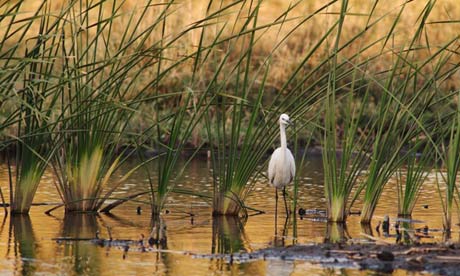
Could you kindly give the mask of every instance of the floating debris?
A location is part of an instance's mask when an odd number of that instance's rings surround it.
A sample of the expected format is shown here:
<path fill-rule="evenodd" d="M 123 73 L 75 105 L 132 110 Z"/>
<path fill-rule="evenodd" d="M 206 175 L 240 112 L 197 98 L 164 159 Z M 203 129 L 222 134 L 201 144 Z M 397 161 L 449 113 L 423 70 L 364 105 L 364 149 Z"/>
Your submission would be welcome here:
<path fill-rule="evenodd" d="M 299 208 L 298 210 L 298 214 L 301 220 L 307 217 L 308 215 L 308 219 L 312 221 L 327 221 L 326 212 L 325 210 L 315 209 L 309 209 Z"/>
<path fill-rule="evenodd" d="M 302 208 L 299 208 L 298 213 L 299 216 L 304 216 L 306 214 L 306 210 Z"/>
<path fill-rule="evenodd" d="M 382 223 L 382 230 L 384 234 L 384 235 L 388 235 L 389 234 L 390 224 L 390 220 L 388 215 L 385 215 Z"/>
<path fill-rule="evenodd" d="M 394 261 L 395 258 L 393 253 L 389 251 L 385 250 L 383 250 L 376 255 L 379 260 L 384 261 Z"/>
<path fill-rule="evenodd" d="M 426 221 L 419 220 L 408 218 L 399 218 L 399 217 L 395 219 L 396 222 L 400 222 L 415 223 L 423 223 Z"/>
<path fill-rule="evenodd" d="M 428 233 L 429 229 L 427 225 L 425 225 L 423 229 L 423 234 L 428 235 Z"/>

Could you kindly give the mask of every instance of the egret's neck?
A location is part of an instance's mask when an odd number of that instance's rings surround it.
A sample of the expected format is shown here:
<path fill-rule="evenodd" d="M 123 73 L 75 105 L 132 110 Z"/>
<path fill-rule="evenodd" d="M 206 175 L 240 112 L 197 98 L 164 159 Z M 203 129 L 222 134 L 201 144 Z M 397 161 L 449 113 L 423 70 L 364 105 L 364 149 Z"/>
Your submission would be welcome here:
<path fill-rule="evenodd" d="M 281 147 L 283 150 L 287 148 L 287 144 L 286 133 L 285 126 L 282 124 L 280 124 L 280 133 Z"/>

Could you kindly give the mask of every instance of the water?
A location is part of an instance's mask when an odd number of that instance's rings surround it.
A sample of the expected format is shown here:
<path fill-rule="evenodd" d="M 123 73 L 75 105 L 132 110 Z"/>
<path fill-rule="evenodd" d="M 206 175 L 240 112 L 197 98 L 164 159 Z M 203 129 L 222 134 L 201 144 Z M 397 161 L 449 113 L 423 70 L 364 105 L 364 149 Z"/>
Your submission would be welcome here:
<path fill-rule="evenodd" d="M 265 180 L 261 180 L 247 201 L 248 206 L 266 211 L 263 215 L 251 216 L 246 222 L 229 218 L 212 219 L 210 203 L 192 195 L 170 194 L 166 208 L 169 212 L 163 215 L 161 221 L 152 222 L 147 205 L 143 207 L 142 215 L 137 215 L 136 210 L 139 203 L 126 203 L 113 210 L 111 215 L 65 215 L 61 208 L 48 215 L 43 214 L 51 206 L 33 206 L 29 216 L 0 217 L 0 275 L 29 274 L 103 275 L 108 274 L 139 275 L 149 274 L 168 275 L 365 275 L 374 273 L 350 269 L 332 269 L 301 261 L 261 260 L 240 264 L 229 264 L 221 259 L 195 258 L 195 254 L 250 252 L 271 246 L 324 242 L 327 232 L 333 232 L 323 220 L 312 217 L 296 220 L 297 238 L 294 237 L 294 223 L 290 220 L 285 226 L 282 209 L 277 228 L 278 237 L 274 236 L 274 190 L 268 186 Z M 303 174 L 300 183 L 299 207 L 307 209 L 324 209 L 323 178 L 320 158 L 310 158 L 302 170 Z M 147 238 L 155 224 L 165 242 L 156 248 L 162 250 L 154 252 L 142 252 L 140 246 L 132 244 L 127 252 L 121 247 L 100 247 L 88 241 L 56 242 L 57 237 L 94 238 L 96 231 L 100 231 L 100 236 L 107 239 L 109 228 L 114 239 L 140 239 L 142 234 Z M 424 222 L 411 225 L 415 228 L 429 225 L 430 229 L 442 228 L 441 208 L 433 177 L 426 184 L 414 211 L 413 218 Z M 208 161 L 196 160 L 191 163 L 182 179 L 177 183 L 178 187 L 211 194 L 212 188 Z M 397 212 L 396 187 L 394 183 L 389 183 L 376 210 L 373 226 L 387 213 L 393 220 Z M 120 187 L 114 196 L 122 196 L 145 190 L 149 187 L 144 171 L 138 171 Z M 357 216 L 350 216 L 346 231 L 339 233 L 348 238 L 361 239 L 363 232 L 393 243 L 395 238 L 378 236 L 374 229 L 362 229 Z M 55 190 L 51 172 L 46 172 L 34 202 L 57 202 L 59 198 Z M 6 165 L 1 165 L 0 170 L 0 181 L 4 193 L 8 194 Z M 434 232 L 434 237 L 423 242 L 442 241 L 442 233 Z M 136 164 L 126 164 L 115 178 L 127 171 Z M 395 271 L 392 275 L 418 275 L 411 272 Z M 454 232 L 453 239 L 458 240 L 458 232 Z"/>

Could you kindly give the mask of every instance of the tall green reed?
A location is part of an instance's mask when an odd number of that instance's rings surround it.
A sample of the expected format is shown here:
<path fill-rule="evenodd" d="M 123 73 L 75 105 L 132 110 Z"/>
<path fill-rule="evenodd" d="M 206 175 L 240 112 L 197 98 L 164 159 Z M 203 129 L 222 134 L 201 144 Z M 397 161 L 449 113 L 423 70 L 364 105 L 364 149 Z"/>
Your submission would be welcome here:
<path fill-rule="evenodd" d="M 403 148 L 411 140 L 415 138 L 418 133 L 419 129 L 417 124 L 413 122 L 407 112 L 413 112 L 403 110 L 399 102 L 384 94 L 380 99 L 378 114 L 372 129 L 373 129 L 372 150 L 366 179 L 361 187 L 357 192 L 356 196 L 360 191 L 364 187 L 364 195 L 361 219 L 361 223 L 369 223 L 372 217 L 380 197 L 383 191 L 385 186 L 396 171 L 402 164 L 404 160 Z M 406 94 L 404 85 L 396 94 L 400 101 L 405 101 L 401 98 Z M 417 98 L 419 94 L 415 94 L 414 98 Z M 428 103 L 424 103 L 426 108 Z"/>
<path fill-rule="evenodd" d="M 456 198 L 460 199 L 458 191 L 457 180 L 457 175 L 460 168 L 460 99 L 457 92 L 457 103 L 456 108 L 451 115 L 450 121 L 444 131 L 445 135 L 441 136 L 443 140 L 440 144 L 441 152 L 443 155 L 441 158 L 442 162 L 446 169 L 446 177 L 442 171 L 441 174 L 445 184 L 445 195 L 443 196 L 439 188 L 438 190 L 443 210 L 443 226 L 446 231 L 450 232 L 452 225 L 452 216 L 454 201 Z M 441 119 L 440 122 L 442 124 Z"/>
<path fill-rule="evenodd" d="M 364 59 L 362 55 L 369 49 L 387 43 L 388 35 L 369 41 L 363 41 L 359 39 L 377 28 L 386 15 L 373 19 L 374 14 L 377 3 L 371 9 L 368 14 L 361 15 L 368 18 L 362 30 L 357 32 L 358 33 L 345 41 L 342 37 L 342 31 L 348 7 L 348 1 L 342 1 L 341 11 L 337 20 L 332 26 L 336 33 L 331 53 L 324 61 L 330 68 L 327 78 L 325 105 L 325 124 L 323 140 L 323 165 L 325 173 L 325 190 L 329 221 L 345 222 L 347 211 L 352 205 L 347 203 L 351 193 L 358 180 L 359 175 L 369 161 L 369 148 L 372 143 L 372 134 L 376 125 L 371 119 L 366 123 L 363 116 L 368 116 L 372 111 L 369 107 L 372 102 L 368 100 L 372 93 L 374 80 L 366 75 L 367 68 L 371 67 L 375 61 L 380 59 L 388 53 L 382 52 Z M 340 56 L 344 48 L 357 43 L 358 50 L 355 54 L 348 58 Z M 376 115 L 377 119 L 384 117 L 384 113 L 380 112 Z M 339 135 L 336 127 L 340 127 L 343 134 Z M 337 110 L 344 113 L 337 116 Z"/>
<path fill-rule="evenodd" d="M 257 35 L 256 30 L 262 33 L 270 27 L 275 27 L 284 23 L 290 10 L 286 10 L 277 20 L 270 24 L 259 26 L 257 20 L 261 1 L 243 1 L 241 12 L 245 4 L 249 6 L 248 14 L 244 19 L 244 26 L 228 44 L 224 57 L 215 61 L 215 73 L 207 89 L 213 97 L 213 118 L 208 114 L 205 118 L 205 122 L 209 143 L 214 146 L 211 150 L 214 185 L 214 191 L 213 214 L 218 215 L 238 215 L 241 211 L 245 214 L 247 207 L 244 201 L 250 192 L 256 180 L 256 174 L 262 170 L 261 164 L 268 151 L 279 134 L 278 126 L 275 122 L 281 113 L 288 112 L 292 118 L 299 118 L 312 109 L 313 104 L 320 98 L 319 92 L 303 93 L 307 88 L 303 87 L 304 80 L 299 83 L 296 78 L 308 59 L 313 54 L 314 50 L 309 52 L 283 86 L 280 92 L 268 104 L 264 104 L 267 97 L 267 77 L 271 68 L 270 63 L 271 58 L 289 35 L 280 38 L 280 42 L 276 44 L 259 65 L 255 73 L 251 75 L 254 58 L 253 50 L 261 35 Z M 237 45 L 245 45 L 235 62 L 228 68 L 228 60 Z M 232 89 L 227 90 L 229 80 L 233 82 Z M 302 21 L 303 23 L 315 15 L 308 15 Z M 292 91 L 286 91 L 291 85 L 295 87 Z M 301 22 L 291 30 L 299 28 Z M 323 38 L 315 46 L 321 45 Z"/>
<path fill-rule="evenodd" d="M 340 143 L 336 142 L 337 136 L 337 125 L 334 104 L 343 101 L 327 102 L 326 107 L 326 128 L 324 132 L 323 143 L 323 164 L 326 201 L 328 220 L 332 222 L 345 222 L 349 206 L 348 201 L 357 182 L 360 174 L 368 160 L 367 156 L 366 147 L 369 141 L 368 137 L 359 133 L 359 125 L 362 120 L 363 115 L 367 101 L 367 93 L 358 104 L 353 94 L 354 92 L 353 88 L 344 96 L 343 103 L 345 107 L 342 119 L 343 123 L 343 137 Z M 340 144 L 340 151 L 336 148 Z"/>
<path fill-rule="evenodd" d="M 405 166 L 398 169 L 397 173 L 398 197 L 398 216 L 405 217 L 411 217 L 414 208 L 424 183 L 428 176 L 432 168 L 435 161 L 434 154 L 431 143 L 430 143 L 424 139 L 417 137 L 413 143 L 409 143 L 410 146 L 409 150 L 410 152 L 406 154 Z"/>
<path fill-rule="evenodd" d="M 59 130 L 54 138 L 60 148 L 53 163 L 58 179 L 58 191 L 66 206 L 66 211 L 97 211 L 122 181 L 116 181 L 109 189 L 108 185 L 111 176 L 125 158 L 116 150 L 121 138 L 126 135 L 126 128 L 140 103 L 157 99 L 161 96 L 143 96 L 150 86 L 138 86 L 145 70 L 158 63 L 161 58 L 159 54 L 163 49 L 159 40 L 148 44 L 148 39 L 156 29 L 161 28 L 161 23 L 168 10 L 161 11 L 151 23 L 145 26 L 141 24 L 155 7 L 151 0 L 139 8 L 132 10 L 130 14 L 124 14 L 122 7 L 126 1 L 115 1 L 111 3 L 104 1 L 90 3 L 78 1 L 72 3 L 68 13 L 61 18 L 66 23 L 62 30 L 61 52 L 62 56 L 62 72 L 60 79 L 59 93 L 61 102 L 58 120 Z M 124 27 L 116 38 L 113 29 L 120 25 Z M 170 6 L 172 1 L 163 5 Z"/>
<path fill-rule="evenodd" d="M 165 119 L 160 119 L 159 124 L 168 123 L 171 121 L 169 128 L 162 127 L 166 130 L 158 132 L 157 144 L 159 151 L 157 177 L 157 186 L 153 185 L 152 179 L 149 176 L 150 182 L 151 205 L 152 215 L 159 215 L 164 207 L 167 197 L 170 192 L 181 192 L 174 188 L 177 181 L 181 176 L 189 162 L 194 158 L 196 153 L 201 149 L 201 146 L 194 150 L 190 157 L 189 156 L 178 171 L 177 162 L 181 160 L 187 145 L 194 129 L 208 110 L 209 106 L 203 105 L 206 93 L 196 97 L 191 90 L 184 95 L 179 96 L 177 100 L 177 107 L 172 114 L 168 114 Z M 168 138 L 165 144 L 160 143 L 162 134 L 167 134 Z"/>
<path fill-rule="evenodd" d="M 59 36 L 55 35 L 60 26 L 59 21 L 49 16 L 51 4 L 46 1 L 42 2 L 32 16 L 16 21 L 16 14 L 21 8 L 24 2 L 20 0 L 17 4 L 13 4 L 11 9 L 4 9 L 4 17 L 12 17 L 0 46 L 2 49 L 11 42 L 12 36 L 17 35 L 26 41 L 23 45 L 19 42 L 14 44 L 11 48 L 2 52 L 2 62 L 5 67 L 5 71 L 1 76 L 5 82 L 2 90 L 11 90 L 5 92 L 5 102 L 10 104 L 9 108 L 17 107 L 3 123 L 8 126 L 16 125 L 17 134 L 3 145 L 7 147 L 13 144 L 16 151 L 16 172 L 15 183 L 10 183 L 11 213 L 28 213 L 42 176 L 54 151 L 50 139 L 54 126 L 50 124 L 50 119 L 53 113 L 53 106 L 56 102 L 57 98 L 54 92 L 56 81 L 54 73 L 57 53 L 50 45 L 55 45 L 59 40 Z M 58 15 L 66 12 L 62 10 L 55 13 Z M 37 29 L 32 29 L 32 25 L 38 25 Z M 22 56 L 21 51 L 26 51 Z"/>
<path fill-rule="evenodd" d="M 345 76 L 352 79 L 347 84 L 343 85 L 338 88 L 339 83 L 337 78 L 340 73 L 337 67 L 339 48 L 339 43 L 348 5 L 348 1 L 343 1 L 339 20 L 337 28 L 337 35 L 331 59 L 331 71 L 328 79 L 327 94 L 325 101 L 325 122 L 324 133 L 322 141 L 322 151 L 324 175 L 324 183 L 328 221 L 345 223 L 347 215 L 349 197 L 360 173 L 367 159 L 365 148 L 369 137 L 359 134 L 360 126 L 364 112 L 367 107 L 367 100 L 370 87 L 368 84 L 363 87 L 355 87 L 367 82 L 364 78 L 357 79 L 360 74 L 358 70 L 353 70 Z M 338 104 L 343 107 L 343 114 L 339 117 L 341 122 L 339 124 L 336 113 Z M 357 99 L 354 94 L 363 89 L 367 91 Z M 337 130 L 338 124 L 342 129 L 343 133 L 340 137 Z M 336 140 L 341 138 L 341 142 Z M 359 52 L 357 56 L 359 59 Z"/>
<path fill-rule="evenodd" d="M 173 192 L 199 195 L 190 191 L 175 188 L 175 184 L 182 174 L 188 164 L 194 157 L 202 145 L 198 145 L 191 156 L 187 158 L 181 169 L 177 169 L 177 163 L 182 157 L 185 149 L 196 129 L 200 128 L 203 118 L 214 112 L 213 106 L 217 97 L 221 96 L 213 87 L 221 68 L 217 69 L 215 74 L 207 88 L 203 91 L 196 89 L 203 81 L 200 77 L 201 68 L 206 66 L 210 53 L 223 45 L 226 41 L 219 41 L 221 33 L 218 33 L 214 40 L 207 46 L 204 41 L 204 37 L 209 30 L 215 27 L 221 17 L 226 17 L 228 10 L 243 1 L 239 1 L 225 5 L 220 5 L 217 9 L 210 11 L 214 1 L 210 0 L 208 4 L 207 14 L 178 36 L 195 29 L 201 29 L 200 39 L 197 49 L 190 54 L 176 61 L 171 65 L 162 65 L 161 60 L 156 64 L 156 78 L 161 79 L 174 67 L 190 65 L 189 61 L 193 62 L 191 79 L 184 81 L 185 90 L 170 95 L 164 100 L 176 102 L 173 109 L 165 112 L 159 102 L 155 106 L 155 122 L 151 128 L 156 134 L 155 145 L 160 154 L 157 164 L 157 185 L 149 172 L 152 214 L 159 215 L 165 204 L 169 193 Z M 159 82 L 154 82 L 155 95 L 161 97 L 159 90 Z M 166 16 L 162 22 L 162 37 L 164 37 L 164 28 L 168 24 Z M 165 42 L 165 48 L 173 42 Z M 225 56 L 221 66 L 225 63 L 227 56 Z"/>
<path fill-rule="evenodd" d="M 406 155 L 414 153 L 410 151 L 404 153 L 403 149 L 418 137 L 425 136 L 436 152 L 438 147 L 432 138 L 433 124 L 426 120 L 426 114 L 439 100 L 435 97 L 437 93 L 441 94 L 438 85 L 444 81 L 450 75 L 457 70 L 455 67 L 447 68 L 449 58 L 443 56 L 448 46 L 452 44 L 452 40 L 422 62 L 420 66 L 415 66 L 405 58 L 403 63 L 410 66 L 408 72 L 404 74 L 404 81 L 397 85 L 394 77 L 402 73 L 394 73 L 398 63 L 397 61 L 385 85 L 381 86 L 385 94 L 380 99 L 378 115 L 373 126 L 373 144 L 367 179 L 355 195 L 355 199 L 363 187 L 365 187 L 364 201 L 361 220 L 364 223 L 369 223 L 385 185 L 403 163 Z M 422 76 L 419 69 L 425 66 L 431 66 L 431 62 L 435 64 L 433 75 Z"/>
<path fill-rule="evenodd" d="M 414 35 L 409 42 L 408 47 L 393 51 L 395 60 L 393 65 L 384 78 L 384 84 L 382 84 L 373 77 L 369 76 L 380 88 L 383 94 L 379 97 L 378 112 L 372 127 L 373 144 L 367 178 L 355 194 L 353 202 L 364 187 L 364 200 L 362 211 L 361 222 L 369 223 L 375 210 L 376 206 L 386 184 L 400 166 L 405 158 L 402 149 L 420 134 L 426 136 L 431 144 L 435 146 L 430 130 L 424 123 L 424 119 L 431 106 L 438 101 L 435 97 L 439 84 L 446 80 L 446 77 L 456 71 L 455 67 L 451 67 L 447 61 L 451 55 L 448 50 L 453 44 L 454 39 L 440 46 L 425 59 L 416 63 L 417 57 L 416 52 L 421 49 L 420 42 L 425 25 L 434 3 L 429 2 L 420 14 L 418 26 Z M 428 75 L 422 74 L 421 68 L 434 67 L 433 73 Z M 429 41 L 427 40 L 423 49 L 431 50 Z"/>
<path fill-rule="evenodd" d="M 252 58 L 252 48 L 255 42 L 255 31 L 250 31 L 248 35 L 234 41 L 228 49 L 225 56 L 219 64 L 212 85 L 208 86 L 216 96 L 213 100 L 217 117 L 211 118 L 208 113 L 205 117 L 205 122 L 210 144 L 217 146 L 211 150 L 213 170 L 214 188 L 213 215 L 238 215 L 240 211 L 244 210 L 243 195 L 246 185 L 256 168 L 261 156 L 253 153 L 259 150 L 256 140 L 256 120 L 260 115 L 262 103 L 263 89 L 268 70 L 266 69 L 261 85 L 257 92 L 254 103 L 250 103 L 251 80 L 249 75 Z M 232 70 L 235 74 L 235 94 L 228 94 L 224 87 L 225 83 L 219 85 L 217 77 L 219 73 L 223 73 L 223 67 L 237 40 L 242 40 L 243 44 L 248 44 L 247 49 L 243 51 L 237 63 Z M 244 1 L 241 7 L 240 13 L 245 4 L 249 4 L 249 13 L 243 28 L 240 32 L 250 29 L 250 22 L 255 30 L 260 3 L 253 5 L 253 1 Z M 250 114 L 247 126 L 243 127 L 246 114 Z M 238 148 L 242 142 L 242 149 Z"/>
<path fill-rule="evenodd" d="M 102 1 L 93 3 L 92 7 L 73 6 L 66 19 L 69 25 L 63 32 L 70 30 L 70 34 L 62 36 L 70 41 L 62 41 L 63 55 L 70 58 L 64 60 L 64 71 L 60 93 L 62 103 L 59 121 L 60 130 L 55 138 L 62 148 L 53 164 L 58 176 L 58 188 L 68 211 L 97 211 L 123 180 L 118 180 L 110 188 L 106 187 L 111 175 L 124 159 L 116 155 L 115 150 L 122 137 L 130 136 L 134 140 L 141 138 L 151 129 L 156 130 L 155 141 L 156 149 L 161 152 L 158 168 L 158 185 L 150 185 L 152 213 L 158 215 L 164 205 L 167 194 L 174 189 L 173 178 L 179 176 L 180 172 L 175 175 L 176 164 L 194 128 L 208 108 L 209 104 L 202 101 L 209 95 L 189 88 L 184 92 L 159 93 L 161 81 L 176 67 L 188 64 L 188 60 L 198 57 L 205 48 L 200 45 L 196 52 L 173 61 L 163 62 L 163 52 L 174 46 L 177 41 L 188 32 L 196 28 L 208 27 L 208 21 L 230 7 L 225 6 L 172 37 L 165 37 L 165 30 L 173 1 L 162 3 L 160 12 L 155 20 L 138 33 L 134 31 L 139 27 L 151 8 L 158 6 L 149 4 L 132 13 L 122 33 L 122 38 L 120 44 L 111 45 L 111 31 L 119 17 L 123 16 L 119 11 L 122 4 L 113 3 L 108 18 L 104 17 L 107 2 Z M 145 133 L 139 135 L 126 133 L 126 127 L 140 103 L 154 105 L 156 109 L 155 122 Z M 176 102 L 179 107 L 169 112 L 160 111 L 161 101 L 165 102 L 169 101 Z M 138 83 L 139 79 L 146 77 L 142 73 L 151 67 L 156 67 L 156 71 L 148 80 Z M 161 37 L 151 45 L 147 44 L 147 38 L 154 32 L 161 32 Z M 94 24 L 89 21 L 91 11 L 99 16 Z M 73 26 L 84 26 L 85 33 Z M 90 36 L 92 29 L 97 35 Z M 90 71 L 83 71 L 79 68 L 86 68 Z M 153 87 L 154 93 L 148 93 Z"/>

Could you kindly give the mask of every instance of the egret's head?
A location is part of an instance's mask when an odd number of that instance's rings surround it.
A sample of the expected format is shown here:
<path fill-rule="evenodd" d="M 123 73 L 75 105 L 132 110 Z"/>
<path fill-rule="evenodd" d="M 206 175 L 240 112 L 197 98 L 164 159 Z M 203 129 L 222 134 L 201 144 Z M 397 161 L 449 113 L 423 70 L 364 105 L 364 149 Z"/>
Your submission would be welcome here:
<path fill-rule="evenodd" d="M 281 125 L 287 126 L 285 125 L 290 125 L 293 123 L 290 120 L 289 116 L 286 114 L 281 114 L 280 117 L 279 121 Z"/>

